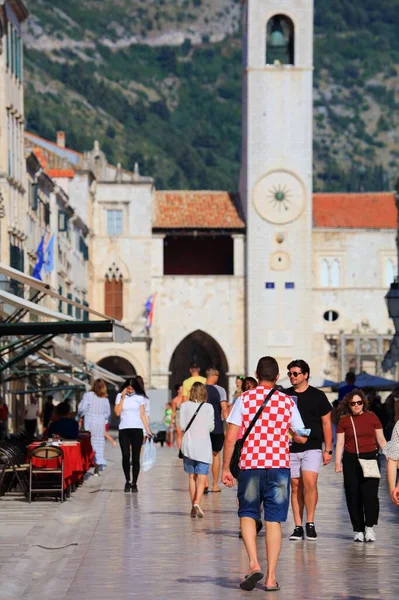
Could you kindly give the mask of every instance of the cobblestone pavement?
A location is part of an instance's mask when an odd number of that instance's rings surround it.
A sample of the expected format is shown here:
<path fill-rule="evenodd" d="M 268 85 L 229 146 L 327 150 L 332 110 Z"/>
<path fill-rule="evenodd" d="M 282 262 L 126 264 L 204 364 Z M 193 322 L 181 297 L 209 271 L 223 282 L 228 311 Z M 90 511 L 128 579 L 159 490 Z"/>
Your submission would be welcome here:
<path fill-rule="evenodd" d="M 139 495 L 124 494 L 119 449 L 107 449 L 111 461 L 105 473 L 99 478 L 89 477 L 84 486 L 64 505 L 51 502 L 37 501 L 29 505 L 24 502 L 0 500 L 0 598 L 36 600 L 125 600 L 129 598 L 154 599 L 228 599 L 249 597 L 237 587 L 247 568 L 244 546 L 237 536 L 238 527 L 234 490 L 223 489 L 221 494 L 211 494 L 203 500 L 205 519 L 190 519 L 186 476 L 173 448 L 159 449 L 156 467 L 139 478 Z M 331 466 L 323 470 L 320 480 L 320 498 L 316 522 L 319 538 L 317 542 L 290 542 L 285 538 L 278 571 L 278 580 L 282 589 L 276 596 L 284 600 L 294 596 L 300 599 L 357 600 L 368 599 L 389 600 L 399 598 L 399 578 L 397 574 L 399 551 L 399 512 L 389 502 L 384 478 L 382 482 L 380 525 L 376 528 L 378 539 L 376 544 L 354 544 L 343 495 L 342 476 L 334 474 Z M 259 537 L 260 563 L 264 565 L 264 532 Z M 267 595 L 260 584 L 252 593 L 254 598 Z M 285 537 L 291 533 L 292 519 L 284 527 Z"/>

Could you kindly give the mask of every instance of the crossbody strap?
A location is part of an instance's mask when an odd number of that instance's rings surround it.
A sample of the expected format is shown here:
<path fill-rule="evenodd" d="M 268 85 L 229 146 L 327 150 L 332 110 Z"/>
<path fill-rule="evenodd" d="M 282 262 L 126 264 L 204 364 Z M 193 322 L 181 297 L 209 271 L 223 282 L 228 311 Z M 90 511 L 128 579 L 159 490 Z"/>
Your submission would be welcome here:
<path fill-rule="evenodd" d="M 354 422 L 352 416 L 350 416 L 350 419 L 353 427 L 355 443 L 357 456 L 359 457 L 359 450 L 358 446 L 356 430 Z"/>
<path fill-rule="evenodd" d="M 185 430 L 184 431 L 185 434 L 191 426 L 196 417 L 200 410 L 203 404 L 204 403 L 200 403 L 199 407 L 198 408 L 189 422 Z"/>
<path fill-rule="evenodd" d="M 267 404 L 273 395 L 277 390 L 276 388 L 273 388 L 267 395 L 264 400 L 261 406 L 258 410 L 247 429 L 242 438 L 242 444 L 244 444 L 246 440 L 256 423 L 256 422 L 260 416 Z"/>

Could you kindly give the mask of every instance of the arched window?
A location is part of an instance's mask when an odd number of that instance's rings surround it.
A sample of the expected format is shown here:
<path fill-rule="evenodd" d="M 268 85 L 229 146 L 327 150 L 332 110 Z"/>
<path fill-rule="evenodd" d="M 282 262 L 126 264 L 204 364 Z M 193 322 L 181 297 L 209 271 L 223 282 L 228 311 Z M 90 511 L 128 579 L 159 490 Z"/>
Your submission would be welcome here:
<path fill-rule="evenodd" d="M 391 259 L 387 259 L 385 263 L 385 287 L 389 287 L 393 282 L 395 278 L 395 268 L 394 261 Z"/>
<path fill-rule="evenodd" d="M 271 65 L 294 65 L 294 41 L 295 37 L 293 21 L 290 18 L 281 14 L 279 14 L 272 17 L 267 24 L 266 39 L 266 64 Z"/>
<path fill-rule="evenodd" d="M 109 268 L 105 278 L 105 307 L 104 311 L 107 316 L 121 321 L 123 317 L 123 277 L 118 267 L 113 263 L 112 267 Z"/>
<path fill-rule="evenodd" d="M 322 287 L 329 287 L 330 277 L 330 269 L 328 261 L 324 258 L 321 262 L 320 267 L 320 283 Z"/>
<path fill-rule="evenodd" d="M 340 263 L 338 259 L 334 259 L 331 264 L 330 271 L 330 286 L 333 287 L 339 287 L 340 283 Z"/>

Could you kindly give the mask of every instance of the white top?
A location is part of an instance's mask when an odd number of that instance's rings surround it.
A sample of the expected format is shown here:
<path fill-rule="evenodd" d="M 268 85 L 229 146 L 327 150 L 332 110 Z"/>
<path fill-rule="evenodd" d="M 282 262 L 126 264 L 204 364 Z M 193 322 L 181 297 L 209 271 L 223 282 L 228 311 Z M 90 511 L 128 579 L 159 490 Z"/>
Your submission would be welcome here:
<path fill-rule="evenodd" d="M 33 420 L 37 418 L 38 409 L 38 405 L 36 404 L 30 403 L 26 408 L 26 414 L 25 418 L 28 420 Z"/>
<path fill-rule="evenodd" d="M 213 459 L 210 435 L 214 428 L 215 424 L 214 410 L 212 404 L 204 403 L 186 434 L 184 433 L 182 441 L 182 451 L 183 455 L 194 460 L 206 463 L 211 464 Z M 199 407 L 198 403 L 189 401 L 182 403 L 180 410 L 180 427 L 184 431 L 196 411 Z"/>
<path fill-rule="evenodd" d="M 221 402 L 227 401 L 227 394 L 225 389 L 221 386 L 214 384 L 214 387 L 218 390 L 221 400 Z"/>
<path fill-rule="evenodd" d="M 399 420 L 395 426 L 392 433 L 391 440 L 387 444 L 383 452 L 386 456 L 388 458 L 395 461 L 399 461 Z"/>
<path fill-rule="evenodd" d="M 147 399 L 143 396 L 136 394 L 130 396 L 125 395 L 123 407 L 120 417 L 119 429 L 128 429 L 132 428 L 145 429 L 140 414 L 140 407 L 145 405 Z M 116 398 L 115 405 L 118 405 L 121 401 L 122 395 L 120 392 Z"/>

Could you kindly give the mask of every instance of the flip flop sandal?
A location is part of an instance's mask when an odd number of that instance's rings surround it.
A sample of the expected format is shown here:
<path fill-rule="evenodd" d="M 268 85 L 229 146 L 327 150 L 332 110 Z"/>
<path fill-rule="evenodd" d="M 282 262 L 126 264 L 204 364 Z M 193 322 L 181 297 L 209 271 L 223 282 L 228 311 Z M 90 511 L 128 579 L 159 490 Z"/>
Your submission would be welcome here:
<path fill-rule="evenodd" d="M 221 492 L 220 488 L 219 490 L 210 490 L 210 493 L 221 493 Z"/>
<path fill-rule="evenodd" d="M 278 591 L 281 589 L 277 581 L 275 586 L 265 586 L 265 591 L 269 592 Z"/>
<path fill-rule="evenodd" d="M 263 579 L 264 575 L 261 571 L 257 571 L 245 576 L 244 580 L 240 583 L 240 588 L 243 590 L 248 591 L 252 591 L 260 580 Z"/>

